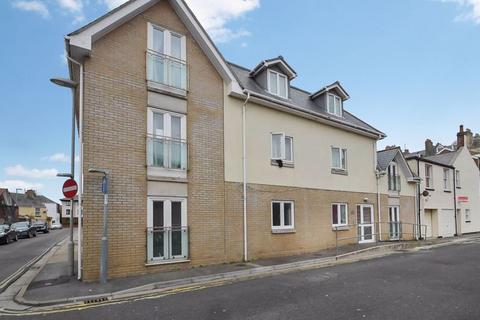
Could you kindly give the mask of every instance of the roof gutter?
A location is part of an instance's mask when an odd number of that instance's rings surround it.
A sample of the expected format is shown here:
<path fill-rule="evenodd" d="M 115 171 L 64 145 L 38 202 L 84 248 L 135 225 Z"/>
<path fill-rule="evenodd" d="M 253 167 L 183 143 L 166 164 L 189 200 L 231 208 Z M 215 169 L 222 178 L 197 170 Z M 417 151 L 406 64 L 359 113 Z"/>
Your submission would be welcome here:
<path fill-rule="evenodd" d="M 284 111 L 297 111 L 294 113 L 305 118 L 308 118 L 331 125 L 335 123 L 337 127 L 361 134 L 378 140 L 382 139 L 386 137 L 386 135 L 382 133 L 376 133 L 355 125 L 346 123 L 342 121 L 310 111 L 298 108 L 297 106 L 286 102 L 282 102 L 264 95 L 253 92 L 245 88 L 243 91 L 244 94 L 240 94 L 235 91 L 231 91 L 230 95 L 240 98 L 245 99 L 245 93 L 250 92 L 251 100 L 270 107 Z M 309 115 L 311 117 L 306 117 L 305 115 Z M 283 107 L 289 108 L 287 110 Z"/>

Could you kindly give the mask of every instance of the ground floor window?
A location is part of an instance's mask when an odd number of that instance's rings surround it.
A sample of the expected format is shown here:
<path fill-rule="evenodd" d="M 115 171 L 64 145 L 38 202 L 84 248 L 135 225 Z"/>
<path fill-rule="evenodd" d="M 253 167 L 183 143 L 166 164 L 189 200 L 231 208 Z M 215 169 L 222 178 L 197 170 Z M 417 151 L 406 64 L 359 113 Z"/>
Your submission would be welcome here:
<path fill-rule="evenodd" d="M 348 208 L 346 203 L 333 203 L 331 208 L 332 216 L 332 224 L 334 227 L 339 226 L 346 226 L 348 223 Z"/>
<path fill-rule="evenodd" d="M 465 222 L 471 222 L 470 209 L 465 209 Z"/>
<path fill-rule="evenodd" d="M 294 227 L 294 201 L 272 201 L 272 207 L 271 205 L 272 215 L 272 230 L 293 229 Z"/>
<path fill-rule="evenodd" d="M 188 237 L 187 214 L 187 202 L 185 198 L 175 198 L 149 197 L 148 202 L 147 231 L 147 247 L 148 261 L 163 260 L 179 260 L 188 258 Z"/>

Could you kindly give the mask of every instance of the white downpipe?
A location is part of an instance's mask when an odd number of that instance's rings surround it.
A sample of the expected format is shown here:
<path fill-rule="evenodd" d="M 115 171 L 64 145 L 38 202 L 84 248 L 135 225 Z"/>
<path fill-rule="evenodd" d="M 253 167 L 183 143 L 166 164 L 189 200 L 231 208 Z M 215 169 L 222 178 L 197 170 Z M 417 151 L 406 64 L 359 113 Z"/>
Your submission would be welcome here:
<path fill-rule="evenodd" d="M 377 197 L 377 201 L 378 221 L 378 225 L 379 241 L 382 241 L 382 233 L 381 214 L 381 201 L 379 187 L 379 179 L 381 178 L 382 174 L 382 172 L 378 171 L 376 173 L 376 181 Z"/>
<path fill-rule="evenodd" d="M 244 262 L 248 261 L 248 251 L 247 228 L 247 164 L 246 141 L 246 106 L 250 97 L 250 91 L 244 91 L 247 95 L 246 99 L 242 107 L 242 132 L 243 154 L 243 222 L 244 254 Z"/>
<path fill-rule="evenodd" d="M 80 152 L 79 153 L 79 187 L 77 209 L 77 218 L 78 226 L 77 230 L 78 234 L 77 258 L 77 279 L 80 280 L 82 279 L 82 230 L 83 208 L 82 202 L 83 188 L 83 92 L 84 88 L 83 81 L 83 64 L 75 60 L 70 57 L 66 57 L 72 62 L 79 66 L 79 130 L 78 135 Z"/>

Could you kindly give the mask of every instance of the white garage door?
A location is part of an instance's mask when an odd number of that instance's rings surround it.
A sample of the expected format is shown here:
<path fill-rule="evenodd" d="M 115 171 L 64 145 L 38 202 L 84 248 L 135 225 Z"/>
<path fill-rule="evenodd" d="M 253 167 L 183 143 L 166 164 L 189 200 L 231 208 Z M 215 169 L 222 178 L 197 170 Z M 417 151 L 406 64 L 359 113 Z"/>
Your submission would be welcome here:
<path fill-rule="evenodd" d="M 443 209 L 439 211 L 438 223 L 439 225 L 439 236 L 446 237 L 453 237 L 455 233 L 455 221 L 454 210 L 447 209 Z"/>

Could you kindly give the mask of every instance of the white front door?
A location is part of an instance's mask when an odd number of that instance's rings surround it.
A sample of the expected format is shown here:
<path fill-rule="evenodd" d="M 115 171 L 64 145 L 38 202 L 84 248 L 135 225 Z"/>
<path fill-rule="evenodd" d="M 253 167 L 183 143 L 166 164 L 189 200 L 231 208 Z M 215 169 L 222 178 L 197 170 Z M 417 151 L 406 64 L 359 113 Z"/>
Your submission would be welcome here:
<path fill-rule="evenodd" d="M 357 206 L 357 217 L 358 229 L 359 243 L 364 243 L 375 242 L 375 235 L 374 216 L 374 212 L 373 205 L 367 204 L 362 204 Z"/>
<path fill-rule="evenodd" d="M 389 228 L 390 240 L 399 240 L 400 238 L 400 227 L 399 210 L 399 206 L 390 206 L 389 209 Z"/>

